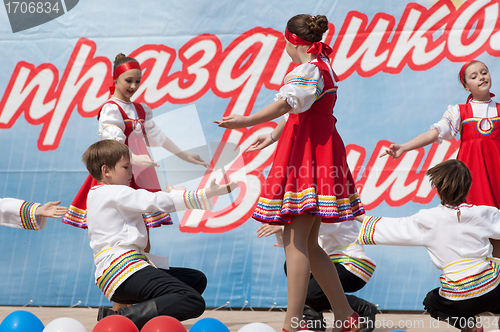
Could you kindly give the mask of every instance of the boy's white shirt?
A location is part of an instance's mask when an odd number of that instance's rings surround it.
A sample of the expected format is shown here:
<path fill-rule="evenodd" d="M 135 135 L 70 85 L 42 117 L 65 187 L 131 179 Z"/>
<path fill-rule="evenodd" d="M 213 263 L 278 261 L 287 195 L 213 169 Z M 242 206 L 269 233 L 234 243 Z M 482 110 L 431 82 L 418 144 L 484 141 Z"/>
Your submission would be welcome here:
<path fill-rule="evenodd" d="M 2 198 L 0 201 L 0 226 L 5 226 L 22 229 L 31 230 L 42 230 L 46 225 L 47 217 L 36 217 L 35 214 L 36 209 L 42 204 L 28 202 L 23 200 L 12 198 Z"/>
<path fill-rule="evenodd" d="M 460 280 L 465 280 L 469 277 L 480 275 L 492 269 L 492 260 L 498 262 L 495 258 L 491 258 L 492 246 L 489 239 L 500 239 L 500 211 L 494 207 L 462 204 L 458 209 L 448 207 L 441 205 L 432 209 L 422 210 L 413 216 L 400 218 L 372 217 L 366 216 L 363 222 L 359 236 L 360 244 L 374 244 L 404 246 L 425 246 L 435 267 L 443 271 L 441 278 L 442 284 L 453 283 Z M 494 283 L 490 283 L 485 291 L 490 291 L 500 280 L 496 270 L 497 279 Z M 476 297 L 485 293 L 478 291 L 474 294 L 468 294 L 467 297 Z M 460 210 L 460 222 L 457 214 Z M 496 267 L 493 262 L 493 271 Z M 461 298 L 451 298 L 456 300 Z"/>
<path fill-rule="evenodd" d="M 165 192 L 158 192 L 154 193 L 141 189 L 137 190 L 124 185 L 98 185 L 90 190 L 87 199 L 87 215 L 88 233 L 90 240 L 90 246 L 94 253 L 94 260 L 96 267 L 95 277 L 96 281 L 113 262 L 118 257 L 131 250 L 135 250 L 143 254 L 148 241 L 147 230 L 142 215 L 143 213 L 160 211 L 167 212 L 182 211 L 188 209 L 184 197 L 185 190 L 174 190 L 169 193 Z M 168 267 L 168 258 L 154 255 L 150 255 L 152 265 L 163 268 Z M 208 210 L 213 207 L 212 201 L 205 196 L 200 199 L 205 202 Z M 196 193 L 204 191 L 199 189 Z M 121 282 L 125 281 L 125 276 Z M 112 293 L 106 295 L 112 296 Z"/>

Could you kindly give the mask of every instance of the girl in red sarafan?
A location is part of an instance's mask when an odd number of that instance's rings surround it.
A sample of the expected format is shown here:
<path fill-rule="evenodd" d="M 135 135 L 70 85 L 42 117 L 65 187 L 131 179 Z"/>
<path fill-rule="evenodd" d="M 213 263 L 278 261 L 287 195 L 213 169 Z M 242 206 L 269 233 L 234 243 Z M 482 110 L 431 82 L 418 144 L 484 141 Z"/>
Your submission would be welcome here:
<path fill-rule="evenodd" d="M 285 77 L 285 83 L 277 95 L 274 102 L 260 111 L 249 116 L 231 115 L 215 122 L 221 127 L 231 129 L 252 126 L 286 115 L 279 123 L 278 128 L 282 129 L 272 167 L 253 216 L 258 221 L 284 226 L 284 246 L 288 269 L 288 305 L 283 331 L 294 331 L 308 327 L 301 319 L 311 271 L 328 298 L 337 320 L 333 331 L 350 331 L 357 328 L 359 317 L 349 306 L 334 266 L 325 252 L 318 244 L 318 233 L 321 222 L 341 222 L 363 213 L 364 209 L 358 195 L 353 178 L 347 166 L 345 147 L 335 127 L 336 119 L 332 113 L 336 101 L 337 79 L 327 56 L 332 50 L 320 40 L 328 28 L 328 19 L 323 15 L 313 16 L 304 14 L 294 16 L 288 21 L 285 36 L 287 53 L 298 66 Z M 258 141 L 256 145 L 267 144 L 265 140 L 277 140 L 271 134 L 268 138 Z"/>
<path fill-rule="evenodd" d="M 162 147 L 186 161 L 194 164 L 198 164 L 209 167 L 198 155 L 183 151 L 165 135 L 163 131 L 154 123 L 152 111 L 146 104 L 131 102 L 131 98 L 140 87 L 142 74 L 140 65 L 135 59 L 120 53 L 115 58 L 113 74 L 113 84 L 110 88 L 111 97 L 102 107 L 98 115 L 99 125 L 99 140 L 112 139 L 125 143 L 130 149 L 132 154 L 131 160 L 134 174 L 130 187 L 137 189 L 146 189 L 152 192 L 161 191 L 159 182 L 153 167 L 158 166 L 151 158 L 147 150 L 147 146 Z M 87 228 L 86 221 L 86 200 L 89 189 L 97 184 L 89 175 L 65 215 L 62 222 L 81 228 Z M 154 212 L 143 215 L 147 228 L 159 226 L 163 224 L 171 224 L 169 213 Z"/>
<path fill-rule="evenodd" d="M 467 203 L 477 205 L 486 205 L 500 208 L 500 105 L 492 100 L 493 95 L 490 91 L 492 83 L 489 70 L 485 64 L 476 60 L 464 63 L 459 73 L 459 79 L 463 86 L 470 94 L 465 104 L 455 105 L 450 105 L 443 115 L 440 121 L 432 125 L 428 131 L 403 144 L 391 144 L 383 155 L 387 154 L 397 159 L 404 153 L 433 143 L 441 143 L 443 139 L 450 140 L 460 133 L 460 147 L 457 158 L 466 164 L 471 171 L 473 183 L 467 198 Z M 492 239 L 493 251 L 493 256 L 500 257 L 500 241 Z"/>

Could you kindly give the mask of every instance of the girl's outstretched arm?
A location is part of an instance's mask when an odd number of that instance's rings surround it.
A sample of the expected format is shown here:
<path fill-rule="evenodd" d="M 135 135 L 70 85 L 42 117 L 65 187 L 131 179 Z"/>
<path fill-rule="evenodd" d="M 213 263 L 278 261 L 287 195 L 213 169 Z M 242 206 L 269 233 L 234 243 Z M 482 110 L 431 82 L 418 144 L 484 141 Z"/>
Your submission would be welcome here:
<path fill-rule="evenodd" d="M 394 158 L 398 158 L 405 152 L 420 148 L 432 143 L 436 141 L 439 137 L 439 133 L 437 129 L 433 129 L 428 131 L 401 145 L 393 143 L 380 157 L 382 157 L 386 155 L 390 155 Z"/>
<path fill-rule="evenodd" d="M 223 117 L 222 121 L 219 120 L 213 121 L 221 127 L 231 129 L 243 128 L 252 126 L 266 122 L 270 121 L 283 115 L 291 110 L 291 107 L 285 100 L 281 99 L 275 101 L 261 110 L 249 116 L 236 115 L 230 115 L 226 117 Z"/>
<path fill-rule="evenodd" d="M 185 161 L 193 164 L 202 165 L 206 167 L 207 167 L 211 166 L 208 164 L 197 154 L 186 152 L 184 151 L 180 148 L 171 140 L 167 137 L 166 138 L 162 146 L 163 148 Z"/>
<path fill-rule="evenodd" d="M 281 135 L 286 122 L 285 118 L 283 117 L 280 121 L 275 129 L 269 134 L 263 134 L 258 136 L 257 138 L 250 146 L 246 151 L 247 153 L 252 151 L 261 150 L 271 145 L 277 141 L 280 137 Z"/>

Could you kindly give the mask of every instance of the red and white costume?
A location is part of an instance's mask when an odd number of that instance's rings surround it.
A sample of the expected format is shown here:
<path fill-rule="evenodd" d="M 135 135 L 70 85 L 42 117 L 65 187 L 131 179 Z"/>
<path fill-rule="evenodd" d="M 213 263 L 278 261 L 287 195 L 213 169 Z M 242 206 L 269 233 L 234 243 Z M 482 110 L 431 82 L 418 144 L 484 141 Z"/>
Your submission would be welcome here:
<path fill-rule="evenodd" d="M 152 264 L 143 251 L 148 241 L 147 229 L 142 216 L 145 211 L 161 211 L 165 213 L 190 209 L 197 209 L 210 210 L 213 206 L 212 200 L 207 198 L 204 189 L 193 191 L 181 191 L 175 190 L 169 193 L 161 191 L 154 193 L 141 189 L 137 190 L 124 185 L 96 185 L 89 191 L 87 201 L 88 210 L 87 217 L 88 233 L 90 240 L 90 245 L 94 253 L 94 260 L 96 267 L 95 277 L 97 286 L 102 290 L 107 298 L 111 300 L 114 292 L 127 278 L 135 272 L 147 266 Z"/>
<path fill-rule="evenodd" d="M 122 142 L 128 146 L 133 154 L 137 155 L 148 154 L 147 146 L 157 147 L 162 146 L 166 139 L 166 137 L 162 130 L 156 125 L 152 119 L 152 111 L 147 105 L 130 102 L 126 102 L 116 98 L 112 97 L 102 108 L 99 115 L 99 140 L 112 139 Z M 86 206 L 86 202 L 88 191 L 98 183 L 89 175 L 69 208 L 68 212 L 63 218 L 63 222 L 81 228 L 87 228 L 86 217 L 87 219 Z M 160 191 L 161 189 L 155 171 L 153 167 L 142 167 L 132 164 L 132 168 L 134 172 L 131 187 L 137 189 L 146 189 L 152 192 Z M 173 224 L 169 214 L 164 212 L 152 212 L 144 214 L 144 221 L 148 228 L 155 227 L 165 224 Z"/>
<path fill-rule="evenodd" d="M 35 210 L 42 204 L 25 201 L 13 198 L 4 198 L 0 200 L 0 226 L 5 226 L 28 230 L 41 230 L 45 227 L 47 218 L 39 216 L 35 216 Z"/>
<path fill-rule="evenodd" d="M 436 143 L 441 143 L 443 139 L 450 140 L 460 133 L 461 144 L 457 159 L 465 163 L 471 172 L 473 182 L 467 200 L 470 204 L 494 206 L 500 209 L 500 105 L 493 101 L 481 102 L 471 100 L 468 104 L 450 106 L 439 122 L 431 126 L 431 129 L 438 129 L 439 137 Z"/>
<path fill-rule="evenodd" d="M 333 115 L 333 108 L 335 104 L 337 87 L 334 79 L 335 75 L 327 58 L 322 56 L 297 67 L 285 77 L 285 84 L 276 96 L 276 100 L 283 99 L 292 107 L 277 146 L 273 163 L 253 216 L 256 220 L 273 224 L 286 224 L 292 220 L 292 216 L 304 213 L 322 218 L 322 222 L 338 222 L 351 219 L 357 215 L 365 212 L 357 192 L 354 180 L 347 165 L 345 147 L 335 127 L 336 119 Z"/>

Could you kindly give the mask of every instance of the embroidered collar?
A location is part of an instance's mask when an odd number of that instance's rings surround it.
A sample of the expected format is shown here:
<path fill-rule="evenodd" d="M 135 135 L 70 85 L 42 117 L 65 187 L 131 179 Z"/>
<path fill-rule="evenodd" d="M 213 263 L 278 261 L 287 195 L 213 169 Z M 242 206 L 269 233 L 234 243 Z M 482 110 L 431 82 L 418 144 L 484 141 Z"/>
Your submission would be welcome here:
<path fill-rule="evenodd" d="M 487 101 L 479 101 L 473 100 L 469 101 L 472 103 L 479 104 L 488 104 L 492 102 L 492 99 L 491 99 Z"/>
<path fill-rule="evenodd" d="M 460 208 L 467 207 L 471 207 L 474 205 L 466 203 L 462 203 L 457 206 L 451 205 L 452 204 L 448 204 L 442 205 L 445 207 L 450 209 L 457 210 L 457 212 Z"/>

